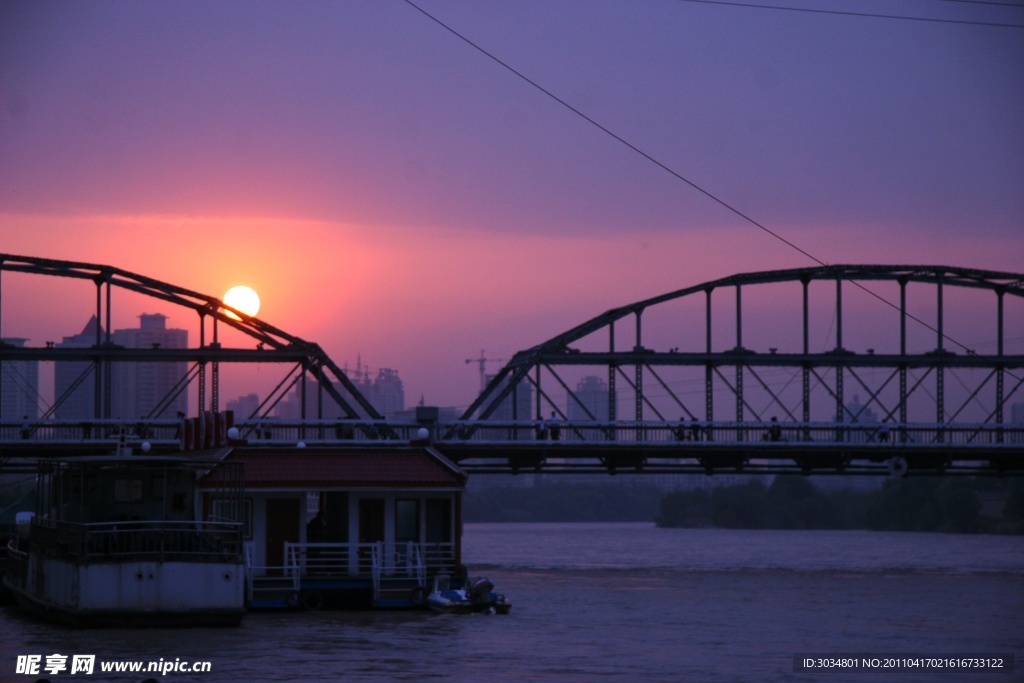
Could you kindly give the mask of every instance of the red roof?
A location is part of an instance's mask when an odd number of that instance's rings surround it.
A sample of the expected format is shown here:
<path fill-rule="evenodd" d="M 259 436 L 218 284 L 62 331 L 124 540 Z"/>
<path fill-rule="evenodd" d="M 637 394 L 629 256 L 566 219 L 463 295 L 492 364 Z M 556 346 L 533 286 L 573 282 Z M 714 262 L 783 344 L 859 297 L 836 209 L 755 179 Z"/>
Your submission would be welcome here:
<path fill-rule="evenodd" d="M 242 462 L 244 466 L 246 489 L 276 489 L 377 488 L 464 488 L 467 476 L 461 469 L 432 449 L 423 447 L 385 448 L 281 448 L 244 446 L 233 448 L 222 460 L 226 462 Z M 218 477 L 214 473 L 202 486 L 216 486 Z"/>

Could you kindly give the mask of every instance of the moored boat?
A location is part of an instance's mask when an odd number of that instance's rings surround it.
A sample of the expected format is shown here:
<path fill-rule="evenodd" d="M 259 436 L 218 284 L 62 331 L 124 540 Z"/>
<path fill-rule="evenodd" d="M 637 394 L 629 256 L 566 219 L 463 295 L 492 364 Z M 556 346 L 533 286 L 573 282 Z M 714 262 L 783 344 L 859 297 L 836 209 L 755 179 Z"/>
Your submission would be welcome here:
<path fill-rule="evenodd" d="M 476 613 L 487 613 L 508 614 L 511 608 L 511 602 L 502 594 L 494 592 L 494 586 L 486 577 L 480 577 L 467 581 L 460 587 L 453 586 L 450 575 L 441 575 L 435 576 L 433 590 L 427 597 L 427 604 L 434 612 L 459 614 Z"/>
<path fill-rule="evenodd" d="M 196 477 L 224 464 L 176 458 L 131 455 L 41 461 L 38 482 L 39 505 L 17 538 L 8 545 L 5 583 L 22 609 L 42 618 L 78 626 L 133 625 L 238 625 L 244 612 L 245 569 L 242 551 L 241 524 L 237 519 L 209 519 L 209 510 L 197 510 Z M 241 476 L 227 478 L 237 484 L 220 492 L 225 504 L 216 506 L 217 512 L 240 510 Z"/>

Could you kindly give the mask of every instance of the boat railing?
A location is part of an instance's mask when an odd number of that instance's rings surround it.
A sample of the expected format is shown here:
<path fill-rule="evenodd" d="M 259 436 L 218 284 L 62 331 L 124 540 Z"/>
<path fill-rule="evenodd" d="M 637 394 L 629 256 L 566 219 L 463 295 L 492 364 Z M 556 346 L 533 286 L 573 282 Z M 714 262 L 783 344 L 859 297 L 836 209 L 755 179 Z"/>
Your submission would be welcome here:
<path fill-rule="evenodd" d="M 254 547 L 252 542 L 243 542 L 243 554 L 245 570 L 246 584 L 246 598 L 251 600 L 253 593 L 254 571 Z"/>
<path fill-rule="evenodd" d="M 409 542 L 407 549 L 407 561 L 415 574 L 418 584 L 422 586 L 426 584 L 426 567 L 424 559 L 420 549 L 420 544 Z"/>
<path fill-rule="evenodd" d="M 49 555 L 77 561 L 103 561 L 119 559 L 150 559 L 158 561 L 173 559 L 196 561 L 242 561 L 241 524 L 224 522 L 176 521 L 161 521 L 147 520 L 89 523 L 43 520 L 36 518 L 32 527 L 32 540 Z"/>
<path fill-rule="evenodd" d="M 12 585 L 18 587 L 23 587 L 28 570 L 28 554 L 17 547 L 17 543 L 15 539 L 10 539 L 7 544 L 4 562 L 5 562 L 4 571 L 8 582 Z"/>
<path fill-rule="evenodd" d="M 400 576 L 421 578 L 421 583 L 436 573 L 453 573 L 455 569 L 455 543 L 421 543 L 409 541 L 392 545 L 379 542 L 351 544 L 342 542 L 284 542 L 284 566 L 275 568 L 280 573 L 310 577 L 345 577 Z"/>
<path fill-rule="evenodd" d="M 375 602 L 380 599 L 380 588 L 382 568 L 381 565 L 382 543 L 377 542 L 371 545 L 370 551 L 371 559 L 371 573 L 373 589 L 373 598 Z"/>
<path fill-rule="evenodd" d="M 419 586 L 426 586 L 433 576 L 440 573 L 455 574 L 455 543 L 421 543 L 410 541 L 394 544 L 379 542 L 351 544 L 332 542 L 294 543 L 285 541 L 282 566 L 255 566 L 252 548 L 246 543 L 245 557 L 250 596 L 257 581 L 274 578 L 291 580 L 298 587 L 300 581 L 307 579 L 370 578 L 377 599 L 383 583 L 414 579 Z"/>
<path fill-rule="evenodd" d="M 285 566 L 255 566 L 255 552 L 254 543 L 246 542 L 244 546 L 246 577 L 246 598 L 249 603 L 268 599 L 274 601 L 284 600 L 289 606 L 296 606 L 300 591 L 301 582 L 299 573 L 292 568 L 287 558 Z"/>
<path fill-rule="evenodd" d="M 285 542 L 285 549 L 286 562 L 290 571 L 308 576 L 344 576 L 352 573 L 350 565 L 352 554 L 349 544 L 321 542 L 311 543 L 297 543 Z"/>
<path fill-rule="evenodd" d="M 455 544 L 451 542 L 434 542 L 422 544 L 421 553 L 426 573 L 430 575 L 442 573 L 455 574 L 457 569 L 456 565 Z"/>

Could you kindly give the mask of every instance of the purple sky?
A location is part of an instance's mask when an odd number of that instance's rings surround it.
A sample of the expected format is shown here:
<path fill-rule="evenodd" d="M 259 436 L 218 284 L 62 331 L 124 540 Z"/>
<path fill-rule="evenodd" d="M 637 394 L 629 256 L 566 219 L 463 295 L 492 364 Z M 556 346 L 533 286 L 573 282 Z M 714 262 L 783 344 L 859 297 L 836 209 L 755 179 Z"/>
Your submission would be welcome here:
<path fill-rule="evenodd" d="M 463 363 L 481 351 L 504 359 L 611 307 L 735 273 L 815 264 L 629 150 L 399 0 L 376 2 L 223 2 L 7 2 L 0 11 L 0 252 L 107 263 L 215 295 L 238 283 L 254 286 L 264 301 L 261 319 L 321 344 L 336 361 L 398 368 L 410 400 L 466 406 L 478 390 L 476 366 Z M 1024 30 L 720 6 L 668 0 L 637 2 L 419 0 L 425 10 L 668 167 L 827 263 L 933 263 L 1011 271 L 1024 271 Z M 33 307 L 34 290 L 12 294 L 5 280 L 3 335 L 32 337 L 32 345 L 78 332 L 91 306 Z M 1024 24 L 1024 9 L 917 0 L 888 3 L 791 0 L 784 5 Z M 141 311 L 124 311 L 126 327 Z"/>

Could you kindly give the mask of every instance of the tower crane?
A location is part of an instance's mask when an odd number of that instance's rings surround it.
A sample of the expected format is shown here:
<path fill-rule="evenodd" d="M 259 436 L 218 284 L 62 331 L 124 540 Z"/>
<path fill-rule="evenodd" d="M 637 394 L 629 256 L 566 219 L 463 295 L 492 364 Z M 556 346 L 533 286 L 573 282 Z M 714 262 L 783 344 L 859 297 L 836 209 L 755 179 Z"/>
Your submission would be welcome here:
<path fill-rule="evenodd" d="M 466 364 L 477 362 L 479 364 L 480 386 L 481 393 L 485 390 L 487 382 L 486 377 L 486 363 L 490 361 L 497 362 L 504 362 L 508 359 L 503 359 L 487 358 L 485 355 L 485 350 L 481 350 L 479 358 L 469 358 L 465 360 Z"/>

